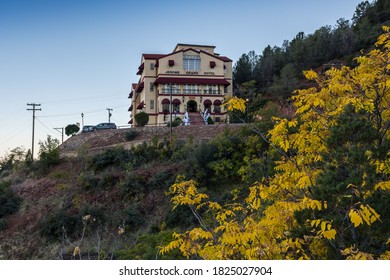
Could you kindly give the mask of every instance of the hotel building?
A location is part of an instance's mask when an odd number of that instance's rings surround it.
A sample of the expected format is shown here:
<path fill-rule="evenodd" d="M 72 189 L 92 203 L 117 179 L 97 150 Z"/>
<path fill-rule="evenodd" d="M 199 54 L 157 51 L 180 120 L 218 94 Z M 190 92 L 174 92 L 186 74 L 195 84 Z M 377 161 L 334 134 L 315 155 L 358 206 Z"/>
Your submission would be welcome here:
<path fill-rule="evenodd" d="M 221 106 L 226 98 L 231 97 L 233 93 L 232 76 L 232 60 L 214 52 L 215 46 L 199 45 L 178 44 L 171 54 L 142 54 L 141 61 L 137 74 L 141 76 L 138 83 L 133 83 L 129 96 L 131 103 L 129 108 L 130 114 L 130 119 L 129 124 L 136 125 L 134 115 L 142 111 L 149 115 L 149 121 L 148 125 L 166 125 L 170 119 L 170 111 L 172 107 L 173 120 L 178 118 L 184 119 L 185 113 L 188 112 L 190 119 L 195 120 L 196 116 L 207 111 L 214 122 L 227 122 L 227 111 Z"/>

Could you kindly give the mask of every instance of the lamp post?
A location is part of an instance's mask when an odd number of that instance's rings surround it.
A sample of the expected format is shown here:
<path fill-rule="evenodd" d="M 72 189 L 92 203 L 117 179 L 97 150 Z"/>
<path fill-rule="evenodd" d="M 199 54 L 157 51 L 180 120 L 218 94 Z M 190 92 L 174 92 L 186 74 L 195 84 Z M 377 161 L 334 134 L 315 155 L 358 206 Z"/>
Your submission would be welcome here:
<path fill-rule="evenodd" d="M 249 115 L 248 117 L 249 109 L 248 111 L 249 105 L 249 98 L 247 98 L 246 101 L 246 121 L 248 124 L 249 120 Z"/>
<path fill-rule="evenodd" d="M 110 124 L 110 119 L 112 115 L 111 112 L 112 110 L 113 112 L 113 109 L 107 108 L 106 109 L 108 112 L 108 121 Z"/>
<path fill-rule="evenodd" d="M 170 92 L 170 136 L 172 142 L 172 112 L 173 108 L 172 101 L 172 84 L 169 84 Z"/>
<path fill-rule="evenodd" d="M 84 126 L 84 113 L 81 113 L 82 123 L 82 129 Z"/>

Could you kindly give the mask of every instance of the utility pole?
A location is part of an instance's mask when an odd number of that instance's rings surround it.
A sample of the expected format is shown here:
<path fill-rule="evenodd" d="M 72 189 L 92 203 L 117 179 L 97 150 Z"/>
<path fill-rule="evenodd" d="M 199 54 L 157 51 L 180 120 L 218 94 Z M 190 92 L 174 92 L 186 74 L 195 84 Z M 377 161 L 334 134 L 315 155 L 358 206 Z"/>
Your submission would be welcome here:
<path fill-rule="evenodd" d="M 111 109 L 107 108 L 108 112 L 108 121 L 110 124 L 110 117 L 112 116 L 111 111 L 113 111 L 113 109 Z"/>
<path fill-rule="evenodd" d="M 171 84 L 169 84 L 170 92 L 170 137 L 172 142 L 172 109 L 173 111 L 172 97 L 173 85 Z"/>
<path fill-rule="evenodd" d="M 62 134 L 62 144 L 64 140 L 64 127 L 60 127 L 62 128 L 52 128 Z"/>
<path fill-rule="evenodd" d="M 29 111 L 33 111 L 33 119 L 32 136 L 32 147 L 31 152 L 32 152 L 31 156 L 31 160 L 33 160 L 34 154 L 34 142 L 35 124 L 35 111 L 41 111 L 41 108 L 36 108 L 41 106 L 41 104 L 31 103 L 27 103 L 27 106 L 32 106 L 32 108 L 28 108 L 27 110 Z"/>

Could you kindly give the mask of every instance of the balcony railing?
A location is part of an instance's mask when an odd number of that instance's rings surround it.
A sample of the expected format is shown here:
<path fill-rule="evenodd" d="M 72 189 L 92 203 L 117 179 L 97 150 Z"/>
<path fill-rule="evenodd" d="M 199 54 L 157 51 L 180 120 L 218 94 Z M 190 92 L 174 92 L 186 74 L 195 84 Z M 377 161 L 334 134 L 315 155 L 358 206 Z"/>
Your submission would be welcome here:
<path fill-rule="evenodd" d="M 193 94 L 194 95 L 203 95 L 201 94 L 208 95 L 221 95 L 223 91 L 219 90 L 202 90 L 204 91 L 197 89 L 181 89 L 183 90 L 177 89 L 172 89 L 172 94 L 178 94 L 189 95 Z M 158 90 L 158 94 L 170 94 L 170 90 L 168 89 L 163 89 L 159 91 Z"/>
<path fill-rule="evenodd" d="M 199 94 L 197 95 L 201 94 L 201 90 L 197 89 L 183 89 L 182 92 L 184 94 Z"/>
<path fill-rule="evenodd" d="M 213 94 L 221 94 L 221 90 L 204 90 L 203 93 L 206 94 L 212 95 Z"/>

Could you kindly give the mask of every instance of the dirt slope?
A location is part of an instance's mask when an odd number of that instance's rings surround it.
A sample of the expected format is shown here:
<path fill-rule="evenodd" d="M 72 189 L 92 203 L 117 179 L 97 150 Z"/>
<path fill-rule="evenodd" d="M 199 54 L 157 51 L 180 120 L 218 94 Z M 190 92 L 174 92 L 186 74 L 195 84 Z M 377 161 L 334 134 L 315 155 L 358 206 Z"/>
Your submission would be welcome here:
<path fill-rule="evenodd" d="M 86 149 L 90 152 L 98 152 L 106 148 L 117 145 L 122 145 L 126 148 L 139 144 L 145 141 L 149 142 L 155 137 L 161 140 L 170 138 L 170 127 L 136 127 L 132 128 L 111 130 L 105 130 L 79 134 L 69 138 L 60 146 L 61 156 L 71 156 L 76 154 L 81 149 Z M 191 137 L 196 141 L 208 140 L 223 132 L 226 129 L 236 129 L 243 126 L 240 124 L 215 124 L 217 125 L 181 126 L 172 128 L 173 137 L 176 137 L 177 140 L 185 140 Z M 136 131 L 137 135 L 134 140 L 128 141 L 126 139 L 126 133 L 131 131 Z"/>

